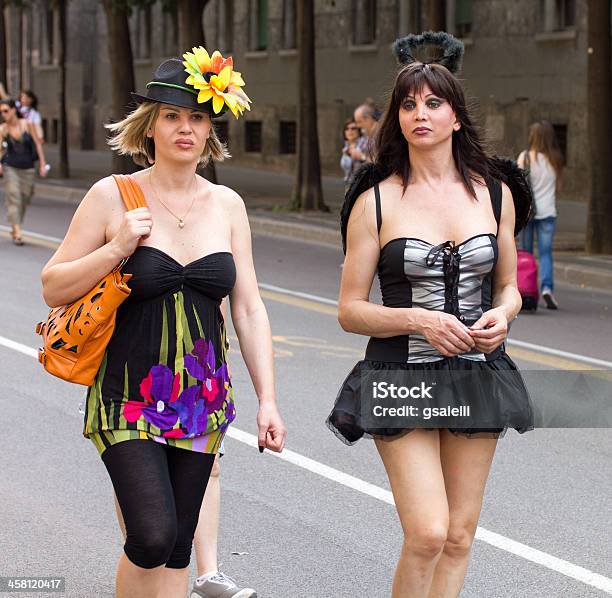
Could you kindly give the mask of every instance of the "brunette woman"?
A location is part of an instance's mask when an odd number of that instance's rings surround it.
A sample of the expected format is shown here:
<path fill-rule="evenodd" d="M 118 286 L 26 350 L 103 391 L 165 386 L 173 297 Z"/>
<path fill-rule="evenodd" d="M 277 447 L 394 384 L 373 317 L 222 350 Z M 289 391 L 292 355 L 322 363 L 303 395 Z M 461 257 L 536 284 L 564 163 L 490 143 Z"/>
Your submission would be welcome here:
<path fill-rule="evenodd" d="M 496 442 L 509 426 L 523 432 L 533 428 L 533 413 L 524 384 L 504 347 L 509 325 L 522 307 L 516 284 L 515 213 L 521 226 L 530 206 L 515 206 L 510 188 L 503 181 L 512 178 L 500 172 L 510 166 L 488 156 L 467 108 L 464 91 L 452 71 L 457 69 L 457 43 L 445 34 L 433 41 L 443 42 L 444 58 L 441 62 L 421 63 L 412 58 L 414 35 L 396 44 L 396 51 L 404 65 L 397 75 L 387 109 L 376 136 L 375 162 L 359 171 L 347 195 L 342 215 L 342 229 L 346 250 L 339 301 L 339 322 L 347 332 L 370 336 L 364 360 L 358 363 L 343 384 L 327 424 L 348 445 L 365 436 L 373 437 L 387 472 L 405 538 L 392 587 L 393 598 L 457 598 L 463 585 Z M 403 416 L 377 421 L 382 404 L 367 394 L 371 384 L 393 380 L 416 386 L 426 379 L 443 385 L 451 405 L 471 409 L 471 416 L 438 419 L 439 424 L 416 415 L 408 426 Z M 370 287 L 378 271 L 384 305 L 369 302 Z M 530 200 L 516 165 L 507 171 L 517 178 L 511 186 Z"/>

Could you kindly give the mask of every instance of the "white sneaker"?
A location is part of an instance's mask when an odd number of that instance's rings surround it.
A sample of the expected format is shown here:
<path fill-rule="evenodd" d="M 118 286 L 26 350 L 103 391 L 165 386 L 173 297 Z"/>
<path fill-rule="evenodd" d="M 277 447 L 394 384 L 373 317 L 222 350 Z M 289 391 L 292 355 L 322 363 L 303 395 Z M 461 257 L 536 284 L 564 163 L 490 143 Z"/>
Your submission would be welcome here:
<path fill-rule="evenodd" d="M 558 310 L 558 304 L 554 297 L 553 293 L 552 293 L 551 289 L 545 287 L 542 290 L 542 297 L 545 303 L 547 308 L 549 309 Z"/>
<path fill-rule="evenodd" d="M 191 598 L 257 598 L 256 591 L 250 588 L 240 588 L 233 579 L 221 572 L 217 572 L 201 581 L 198 578 L 194 583 L 191 594 Z"/>

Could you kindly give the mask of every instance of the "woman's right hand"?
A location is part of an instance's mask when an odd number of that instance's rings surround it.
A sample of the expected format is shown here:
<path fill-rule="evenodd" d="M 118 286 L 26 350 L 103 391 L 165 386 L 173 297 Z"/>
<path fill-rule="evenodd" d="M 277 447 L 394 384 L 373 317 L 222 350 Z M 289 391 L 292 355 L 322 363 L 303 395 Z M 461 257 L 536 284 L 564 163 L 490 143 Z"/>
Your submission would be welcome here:
<path fill-rule="evenodd" d="M 123 258 L 129 257 L 135 250 L 141 238 L 145 238 L 149 236 L 153 223 L 152 217 L 149 209 L 145 207 L 141 207 L 124 213 L 121 225 L 117 233 L 110 242 L 116 248 Z"/>
<path fill-rule="evenodd" d="M 475 341 L 470 335 L 466 326 L 455 316 L 446 312 L 436 311 L 427 311 L 423 318 L 420 333 L 426 341 L 443 355 L 447 357 L 454 356 L 468 352 L 475 347 Z"/>

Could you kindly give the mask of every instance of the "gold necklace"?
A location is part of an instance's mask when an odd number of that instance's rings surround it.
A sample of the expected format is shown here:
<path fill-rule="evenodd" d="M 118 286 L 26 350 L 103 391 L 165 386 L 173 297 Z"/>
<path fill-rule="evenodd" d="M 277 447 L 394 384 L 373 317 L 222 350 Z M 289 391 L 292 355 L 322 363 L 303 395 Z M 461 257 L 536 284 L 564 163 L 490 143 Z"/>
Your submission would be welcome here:
<path fill-rule="evenodd" d="M 194 193 L 192 201 L 187 211 L 182 218 L 176 215 L 160 198 L 153 184 L 151 175 L 152 171 L 149 171 L 149 183 L 158 201 L 173 217 L 177 219 L 178 223 L 178 227 L 182 229 L 185 225 L 185 219 L 191 210 L 193 206 L 195 201 L 196 196 Z M 194 179 L 197 188 L 197 180 L 195 177 Z"/>

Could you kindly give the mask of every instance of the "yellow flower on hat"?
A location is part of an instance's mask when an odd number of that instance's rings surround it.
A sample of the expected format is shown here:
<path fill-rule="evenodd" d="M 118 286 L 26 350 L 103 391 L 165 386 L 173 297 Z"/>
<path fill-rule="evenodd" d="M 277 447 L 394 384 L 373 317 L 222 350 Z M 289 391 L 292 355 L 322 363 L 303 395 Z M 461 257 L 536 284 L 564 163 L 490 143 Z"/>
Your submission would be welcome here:
<path fill-rule="evenodd" d="M 219 51 L 215 50 L 211 57 L 203 46 L 192 48 L 192 52 L 183 53 L 185 71 L 189 74 L 185 83 L 194 87 L 198 92 L 197 103 L 204 103 L 212 100 L 213 114 L 220 114 L 226 104 L 237 119 L 246 109 L 251 110 L 249 105 L 251 101 L 241 88 L 244 84 L 241 74 L 233 69 L 233 57 L 224 58 Z"/>

